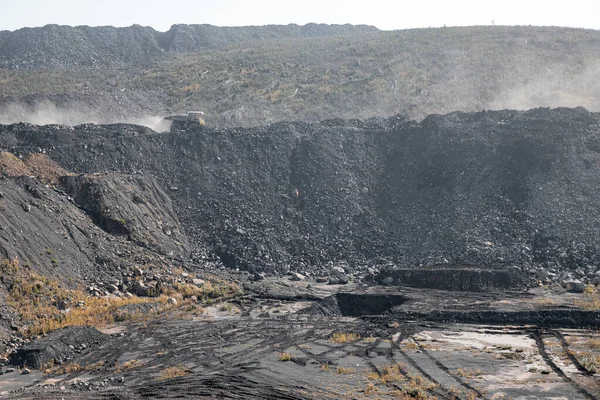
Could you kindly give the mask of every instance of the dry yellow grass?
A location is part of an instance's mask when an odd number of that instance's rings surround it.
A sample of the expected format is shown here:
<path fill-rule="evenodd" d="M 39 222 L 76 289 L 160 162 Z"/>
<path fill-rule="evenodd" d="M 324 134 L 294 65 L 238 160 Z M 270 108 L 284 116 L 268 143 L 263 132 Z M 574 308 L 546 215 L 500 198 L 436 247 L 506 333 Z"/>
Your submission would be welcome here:
<path fill-rule="evenodd" d="M 25 336 L 39 335 L 68 326 L 103 326 L 116 322 L 116 310 L 125 305 L 159 301 L 166 304 L 166 295 L 156 299 L 134 297 L 107 299 L 90 296 L 81 290 L 73 290 L 62 288 L 57 280 L 48 278 L 40 275 L 28 268 L 21 268 L 16 261 L 3 261 L 0 265 L 0 269 L 5 278 L 12 281 L 11 288 L 6 300 L 9 305 L 19 312 L 23 325 L 19 331 Z M 74 306 L 69 311 L 61 310 L 57 305 L 60 301 Z M 119 319 L 134 319 L 142 315 L 120 313 Z M 85 306 L 80 308 L 75 306 L 79 301 L 84 302 Z"/>
<path fill-rule="evenodd" d="M 344 375 L 356 373 L 354 368 L 340 367 L 342 366 L 338 367 L 337 366 L 336 372 L 337 374 Z"/>
<path fill-rule="evenodd" d="M 576 357 L 580 364 L 590 372 L 594 374 L 600 372 L 600 356 L 593 354 L 589 352 L 585 352 L 571 351 L 571 353 Z"/>
<path fill-rule="evenodd" d="M 360 335 L 356 333 L 339 332 L 335 332 L 330 339 L 331 342 L 338 343 L 345 343 L 352 342 L 356 341 L 360 339 Z"/>
<path fill-rule="evenodd" d="M 407 349 L 412 350 L 417 350 L 419 349 L 419 345 L 413 342 L 404 342 L 404 345 Z"/>
<path fill-rule="evenodd" d="M 44 374 L 62 375 L 67 374 L 82 372 L 89 372 L 98 371 L 105 367 L 105 361 L 99 361 L 93 364 L 85 365 L 81 365 L 77 363 L 69 363 L 58 366 L 52 362 L 48 365 L 41 368 Z"/>
<path fill-rule="evenodd" d="M 323 371 L 328 371 L 332 368 L 331 367 L 329 363 L 323 363 L 325 364 L 321 364 L 320 369 Z"/>
<path fill-rule="evenodd" d="M 140 360 L 134 359 L 126 362 L 120 365 L 116 364 L 113 370 L 117 373 L 123 372 L 143 366 L 143 364 Z"/>
<path fill-rule="evenodd" d="M 243 291 L 237 283 L 216 278 L 215 282 L 207 281 L 202 286 L 198 286 L 186 283 L 180 284 L 176 284 L 171 288 L 163 288 L 163 294 L 170 297 L 175 297 L 179 296 L 184 299 L 190 298 L 195 295 L 200 303 L 211 304 L 218 299 L 223 300 L 232 298 L 242 293 Z"/>
<path fill-rule="evenodd" d="M 584 341 L 586 346 L 594 350 L 600 350 L 600 338 L 590 338 Z"/>
<path fill-rule="evenodd" d="M 408 384 L 404 385 L 402 389 L 402 394 L 405 396 L 400 398 L 404 399 L 408 399 L 429 400 L 436 399 L 436 397 L 429 397 L 426 392 L 436 388 L 438 386 L 427 379 L 419 375 L 420 376 L 413 376 Z"/>
<path fill-rule="evenodd" d="M 39 335 L 68 326 L 94 326 L 99 327 L 126 320 L 148 320 L 173 307 L 167 304 L 168 297 L 173 296 L 181 300 L 183 296 L 174 290 L 155 298 L 128 297 L 118 298 L 98 298 L 90 295 L 79 289 L 69 289 L 62 287 L 57 280 L 39 275 L 27 266 L 21 266 L 17 260 L 2 260 L 0 264 L 0 273 L 4 276 L 4 281 L 10 283 L 11 288 L 6 299 L 7 304 L 19 312 L 23 324 L 19 331 L 25 336 Z M 238 295 L 241 291 L 236 284 L 224 281 L 217 284 L 206 283 L 202 288 L 198 288 L 202 294 L 202 298 L 220 300 L 219 296 L 230 298 Z M 119 310 L 124 306 L 143 303 L 159 303 L 158 307 L 152 313 L 129 312 Z M 183 301 L 179 304 L 198 316 L 205 311 L 201 306 L 192 305 L 190 301 Z M 64 303 L 71 306 L 69 311 L 59 309 L 58 303 Z M 75 307 L 79 302 L 83 302 L 85 307 Z"/>
<path fill-rule="evenodd" d="M 157 377 L 157 380 L 162 381 L 172 379 L 183 376 L 187 375 L 191 372 L 184 367 L 185 366 L 179 365 L 175 366 L 169 367 L 162 371 L 159 377 Z"/>
<path fill-rule="evenodd" d="M 371 395 L 376 393 L 380 391 L 379 390 L 374 384 L 369 382 L 370 383 L 367 383 L 364 389 L 364 394 L 367 395 Z"/>
<path fill-rule="evenodd" d="M 43 182 L 48 183 L 57 184 L 60 176 L 70 175 L 70 173 L 64 169 L 57 163 L 49 158 L 47 155 L 39 153 L 34 153 L 25 158 L 24 162 L 30 169 L 33 175 L 34 175 Z"/>
<path fill-rule="evenodd" d="M 584 292 L 582 299 L 578 299 L 574 300 L 574 305 L 577 307 L 587 311 L 595 311 L 600 310 L 600 294 L 598 291 L 598 289 L 592 286 L 587 286 Z"/>
<path fill-rule="evenodd" d="M 383 372 L 380 374 L 376 372 L 371 372 L 367 374 L 367 379 L 371 380 L 376 381 L 382 384 L 387 384 L 393 382 L 400 382 L 406 380 L 406 379 L 402 371 L 406 371 L 406 365 L 400 363 L 396 364 L 385 365 L 383 368 Z"/>
<path fill-rule="evenodd" d="M 8 152 L 0 152 L 0 174 L 11 177 L 25 176 L 29 176 L 33 175 L 31 169 L 20 159 L 12 154 Z"/>
<path fill-rule="evenodd" d="M 464 378 L 473 378 L 473 377 L 482 375 L 483 373 L 480 369 L 475 370 L 471 370 L 460 368 L 458 368 L 456 372 L 456 376 L 457 375 Z"/>

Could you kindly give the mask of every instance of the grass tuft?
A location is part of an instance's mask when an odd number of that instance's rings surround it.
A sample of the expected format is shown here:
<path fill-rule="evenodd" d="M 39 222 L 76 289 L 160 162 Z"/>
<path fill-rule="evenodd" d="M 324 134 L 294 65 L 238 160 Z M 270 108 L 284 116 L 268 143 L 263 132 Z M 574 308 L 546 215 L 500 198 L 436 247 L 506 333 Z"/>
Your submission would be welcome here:
<path fill-rule="evenodd" d="M 162 371 L 160 375 L 157 379 L 159 381 L 163 381 L 168 380 L 187 375 L 191 372 L 183 366 L 181 365 L 177 365 L 179 366 L 173 366 L 169 367 Z"/>
<path fill-rule="evenodd" d="M 343 343 L 354 342 L 360 339 L 360 335 L 356 333 L 336 332 L 335 332 L 330 339 L 331 342 L 338 343 Z"/>

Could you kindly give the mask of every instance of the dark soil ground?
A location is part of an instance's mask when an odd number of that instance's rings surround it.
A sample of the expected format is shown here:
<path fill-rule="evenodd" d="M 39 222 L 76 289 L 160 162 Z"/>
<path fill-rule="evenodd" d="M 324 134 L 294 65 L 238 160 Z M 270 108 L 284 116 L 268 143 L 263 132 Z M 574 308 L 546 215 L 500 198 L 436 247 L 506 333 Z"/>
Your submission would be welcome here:
<path fill-rule="evenodd" d="M 355 310 L 355 317 L 324 316 L 314 312 L 316 303 L 282 301 L 248 296 L 226 307 L 219 305 L 208 307 L 203 315 L 193 318 L 182 309 L 147 323 L 132 323 L 105 329 L 101 339 L 95 333 L 87 340 L 78 339 L 75 350 L 63 349 L 68 356 L 61 365 L 50 366 L 45 374 L 35 371 L 27 375 L 17 375 L 19 371 L 0 375 L 0 387 L 7 389 L 19 384 L 28 388 L 9 393 L 6 398 L 100 398 L 123 399 L 161 398 L 255 398 L 259 399 L 360 398 L 393 398 L 401 393 L 421 393 L 441 399 L 557 398 L 592 399 L 600 395 L 599 381 L 581 363 L 583 353 L 571 352 L 574 348 L 599 356 L 590 346 L 595 331 L 575 325 L 553 329 L 543 324 L 504 325 L 501 318 L 481 319 L 476 326 L 456 323 L 437 323 L 418 318 L 407 319 L 403 312 L 416 309 L 433 311 L 438 305 L 447 310 L 475 309 L 495 311 L 509 317 L 516 309 L 545 310 L 535 299 L 540 299 L 541 292 L 476 294 L 412 289 L 401 289 L 404 302 L 369 318 L 357 315 L 375 311 L 364 306 L 373 300 L 380 305 L 382 299 L 398 297 L 398 290 L 350 287 L 350 293 L 337 293 L 338 306 Z M 64 336 L 59 330 L 32 347 L 39 351 L 43 346 L 60 351 Z M 321 297 L 334 294 L 342 286 L 315 286 L 315 293 Z M 18 351 L 12 359 L 19 367 L 31 350 Z M 546 293 L 558 301 L 568 301 L 568 296 Z M 336 341 L 334 333 L 354 334 Z M 166 373 L 179 370 L 181 376 L 173 377 Z"/>

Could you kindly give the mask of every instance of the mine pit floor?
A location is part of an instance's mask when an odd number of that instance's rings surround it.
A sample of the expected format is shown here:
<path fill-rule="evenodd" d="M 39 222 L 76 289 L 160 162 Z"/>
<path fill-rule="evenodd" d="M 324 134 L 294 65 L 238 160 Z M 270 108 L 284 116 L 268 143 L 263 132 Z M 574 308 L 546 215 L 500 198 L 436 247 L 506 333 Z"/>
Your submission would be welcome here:
<path fill-rule="evenodd" d="M 600 399 L 600 378 L 592 372 L 593 363 L 600 363 L 600 347 L 596 327 L 544 326 L 536 323 L 524 324 L 497 323 L 498 316 L 526 311 L 551 313 L 570 310 L 578 295 L 548 291 L 541 288 L 519 293 L 460 293 L 406 288 L 352 287 L 349 293 L 322 292 L 320 301 L 278 300 L 247 296 L 230 306 L 215 305 L 207 308 L 205 314 L 191 318 L 181 308 L 144 323 L 128 323 L 107 328 L 108 339 L 97 346 L 90 346 L 64 365 L 78 365 L 72 372 L 19 374 L 19 370 L 0 376 L 0 388 L 6 398 L 49 399 L 73 399 L 212 398 L 285 399 L 392 398 L 411 393 L 441 399 Z M 358 306 L 371 305 L 366 299 L 394 299 L 376 316 L 324 315 L 316 311 L 315 304 L 324 303 L 332 296 L 343 309 L 348 301 Z M 456 320 L 447 322 L 405 317 L 418 311 L 455 313 L 466 310 L 493 310 L 493 321 L 486 321 L 484 317 L 476 324 Z"/>

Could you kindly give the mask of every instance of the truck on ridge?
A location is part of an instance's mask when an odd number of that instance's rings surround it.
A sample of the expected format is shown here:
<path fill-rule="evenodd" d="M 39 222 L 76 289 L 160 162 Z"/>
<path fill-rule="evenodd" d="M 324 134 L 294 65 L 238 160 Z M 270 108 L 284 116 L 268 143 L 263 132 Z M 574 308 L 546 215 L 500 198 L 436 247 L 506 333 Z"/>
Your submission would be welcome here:
<path fill-rule="evenodd" d="M 188 128 L 200 127 L 205 125 L 204 112 L 200 111 L 190 111 L 185 115 L 171 115 L 163 118 L 166 120 L 172 121 L 170 128 L 171 132 L 190 129 Z"/>

